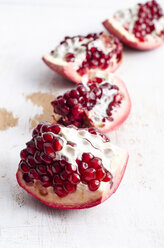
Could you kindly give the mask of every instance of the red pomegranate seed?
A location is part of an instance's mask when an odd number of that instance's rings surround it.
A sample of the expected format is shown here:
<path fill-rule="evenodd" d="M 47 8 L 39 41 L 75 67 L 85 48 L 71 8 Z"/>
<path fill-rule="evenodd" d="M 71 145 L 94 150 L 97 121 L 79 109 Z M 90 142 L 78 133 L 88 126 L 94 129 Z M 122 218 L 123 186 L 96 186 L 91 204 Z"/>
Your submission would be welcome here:
<path fill-rule="evenodd" d="M 42 161 L 46 164 L 51 164 L 52 160 L 50 157 L 43 153 L 41 153 L 41 157 Z"/>
<path fill-rule="evenodd" d="M 60 99 L 58 99 L 58 105 L 63 106 L 65 106 L 66 102 L 66 101 L 63 97 L 62 99 L 62 95 Z"/>
<path fill-rule="evenodd" d="M 71 193 L 75 192 L 76 190 L 76 185 L 74 185 L 68 182 L 65 182 L 63 186 L 63 188 L 64 188 L 66 192 Z"/>
<path fill-rule="evenodd" d="M 28 154 L 27 149 L 23 149 L 20 153 L 20 156 L 22 160 L 26 160 L 28 156 Z"/>
<path fill-rule="evenodd" d="M 49 131 L 54 133 L 57 134 L 61 131 L 61 129 L 59 125 L 56 124 L 51 126 L 48 128 Z"/>
<path fill-rule="evenodd" d="M 92 134 L 97 135 L 97 131 L 96 128 L 90 127 L 92 128 L 88 128 L 88 131 Z"/>
<path fill-rule="evenodd" d="M 40 156 L 41 155 L 39 151 L 36 151 L 34 155 L 34 161 L 38 164 L 39 164 L 43 161 L 42 160 Z"/>
<path fill-rule="evenodd" d="M 68 179 L 71 184 L 78 184 L 80 181 L 80 177 L 77 173 L 73 173 L 69 175 Z"/>
<path fill-rule="evenodd" d="M 100 184 L 101 183 L 97 180 L 91 180 L 88 184 L 88 186 L 90 190 L 91 191 L 95 191 L 99 188 Z"/>
<path fill-rule="evenodd" d="M 50 157 L 54 159 L 56 156 L 56 154 L 53 147 L 51 143 L 46 143 L 42 146 L 44 146 L 44 153 L 46 154 Z"/>
<path fill-rule="evenodd" d="M 42 138 L 43 137 L 39 136 L 35 138 L 35 145 L 38 150 L 43 151 L 43 143 L 44 143 Z"/>
<path fill-rule="evenodd" d="M 66 180 L 68 177 L 68 175 L 66 171 L 62 171 L 60 174 L 60 178 L 63 180 Z"/>
<path fill-rule="evenodd" d="M 78 167 L 81 174 L 82 172 L 82 175 L 84 171 L 88 168 L 88 164 L 84 162 L 81 162 Z"/>
<path fill-rule="evenodd" d="M 25 161 L 21 161 L 19 165 L 20 170 L 24 173 L 28 173 L 30 168 L 29 167 Z"/>
<path fill-rule="evenodd" d="M 70 97 L 69 92 L 66 92 L 63 96 L 65 100 L 66 98 L 66 100 Z"/>
<path fill-rule="evenodd" d="M 62 168 L 66 166 L 67 164 L 66 158 L 63 158 L 60 162 L 60 164 Z"/>
<path fill-rule="evenodd" d="M 54 135 L 50 133 L 45 133 L 44 132 L 43 137 L 44 142 L 52 142 L 54 138 Z"/>
<path fill-rule="evenodd" d="M 41 183 L 44 187 L 48 187 L 52 185 L 52 182 L 49 176 L 45 175 L 46 176 L 42 176 L 40 179 Z"/>
<path fill-rule="evenodd" d="M 40 122 L 35 129 L 38 131 L 39 134 L 41 127 L 46 123 L 44 122 Z"/>
<path fill-rule="evenodd" d="M 62 139 L 58 138 L 55 138 L 52 144 L 53 147 L 55 151 L 59 151 L 62 150 L 63 146 L 63 142 L 64 143 Z"/>
<path fill-rule="evenodd" d="M 61 166 L 59 162 L 57 161 L 55 161 L 52 166 L 52 170 L 54 174 L 56 173 L 60 173 L 62 169 L 61 170 Z"/>
<path fill-rule="evenodd" d="M 84 96 L 85 95 L 87 90 L 86 89 L 84 86 L 81 85 L 77 87 L 77 90 L 81 96 Z"/>
<path fill-rule="evenodd" d="M 56 185 L 54 184 L 62 185 L 63 184 L 63 180 L 61 179 L 59 175 L 55 175 L 53 178 L 53 184 Z"/>
<path fill-rule="evenodd" d="M 93 90 L 93 91 L 96 96 L 96 97 L 100 99 L 102 95 L 102 88 L 97 88 Z"/>
<path fill-rule="evenodd" d="M 88 181 L 92 180 L 96 178 L 96 170 L 92 168 L 89 168 L 85 170 L 83 176 L 83 180 Z"/>
<path fill-rule="evenodd" d="M 83 111 L 80 104 L 75 105 L 72 109 L 72 113 L 74 117 L 75 115 L 77 117 L 83 113 Z"/>
<path fill-rule="evenodd" d="M 31 167 L 36 167 L 36 165 L 35 161 L 33 157 L 29 155 L 26 161 L 27 161 L 27 164 Z"/>
<path fill-rule="evenodd" d="M 67 105 L 70 107 L 72 107 L 77 104 L 78 104 L 78 100 L 75 98 L 69 98 L 67 101 Z"/>
<path fill-rule="evenodd" d="M 75 172 L 76 170 L 73 165 L 68 163 L 65 167 L 65 170 L 67 173 L 68 174 Z"/>
<path fill-rule="evenodd" d="M 104 143 L 109 142 L 110 142 L 110 140 L 106 135 L 102 134 L 99 135 L 102 137 Z"/>
<path fill-rule="evenodd" d="M 73 53 L 67 53 L 65 56 L 66 61 L 69 62 L 74 62 L 75 61 L 75 57 Z"/>
<path fill-rule="evenodd" d="M 29 173 L 27 174 L 29 175 L 31 179 L 39 179 L 39 175 L 35 169 L 30 169 Z"/>
<path fill-rule="evenodd" d="M 54 187 L 54 192 L 60 197 L 64 197 L 68 194 L 63 187 L 64 186 L 56 185 Z"/>
<path fill-rule="evenodd" d="M 52 165 L 47 165 L 46 167 L 48 175 L 51 177 L 53 177 L 54 174 L 52 170 Z"/>
<path fill-rule="evenodd" d="M 90 153 L 83 153 L 82 156 L 82 161 L 86 163 L 89 163 L 90 161 L 93 157 L 94 156 Z"/>
<path fill-rule="evenodd" d="M 41 126 L 40 131 L 41 133 L 48 132 L 48 130 L 49 126 L 50 126 L 48 122 L 46 124 L 46 122 Z"/>
<path fill-rule="evenodd" d="M 72 98 L 77 98 L 78 99 L 80 95 L 78 91 L 73 89 L 73 90 L 70 91 L 69 96 Z"/>
<path fill-rule="evenodd" d="M 24 175 L 23 173 L 23 180 L 27 183 L 31 182 L 32 180 L 29 176 L 29 175 L 25 173 Z"/>
<path fill-rule="evenodd" d="M 69 107 L 65 106 L 61 108 L 61 112 L 63 115 L 67 115 L 69 112 Z"/>
<path fill-rule="evenodd" d="M 33 142 L 31 141 L 27 143 L 26 142 L 27 148 L 27 152 L 33 155 L 35 153 L 36 149 Z"/>
<path fill-rule="evenodd" d="M 107 182 L 111 181 L 112 177 L 111 173 L 107 171 L 106 174 L 106 175 L 102 181 L 105 182 Z"/>
<path fill-rule="evenodd" d="M 36 169 L 40 176 L 41 175 L 46 175 L 47 174 L 47 170 L 45 165 L 38 165 Z"/>
<path fill-rule="evenodd" d="M 97 83 L 100 83 L 104 80 L 102 78 L 96 77 L 95 80 Z"/>
<path fill-rule="evenodd" d="M 38 134 L 38 130 L 35 128 L 32 133 L 32 137 L 33 137 Z"/>
<path fill-rule="evenodd" d="M 94 157 L 89 163 L 89 167 L 91 167 L 95 169 L 96 171 L 102 164 L 102 160 L 100 158 Z"/>
<path fill-rule="evenodd" d="M 106 174 L 103 168 L 99 168 L 96 172 L 96 179 L 101 180 L 103 180 L 105 178 Z"/>

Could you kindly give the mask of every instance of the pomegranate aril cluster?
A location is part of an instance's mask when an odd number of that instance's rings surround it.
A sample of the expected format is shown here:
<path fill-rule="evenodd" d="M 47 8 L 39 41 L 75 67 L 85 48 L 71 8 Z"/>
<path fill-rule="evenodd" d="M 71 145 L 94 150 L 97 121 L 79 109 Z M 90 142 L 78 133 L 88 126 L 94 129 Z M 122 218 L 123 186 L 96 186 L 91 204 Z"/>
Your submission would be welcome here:
<path fill-rule="evenodd" d="M 73 193 L 76 189 L 77 185 L 80 181 L 80 177 L 76 169 L 74 169 L 72 165 L 68 163 L 66 158 L 60 159 L 59 161 L 57 153 L 62 150 L 63 146 L 63 141 L 60 137 L 56 137 L 56 136 L 52 134 L 59 134 L 61 129 L 59 125 L 52 125 L 49 123 L 40 123 L 33 131 L 33 137 L 31 141 L 26 144 L 27 145 L 26 149 L 23 149 L 20 154 L 21 158 L 20 162 L 19 167 L 23 174 L 23 178 L 25 182 L 29 183 L 35 180 L 39 180 L 42 186 L 46 187 L 53 186 L 55 192 L 58 196 L 63 197 L 69 193 Z"/>
<path fill-rule="evenodd" d="M 74 89 L 70 91 L 67 91 L 63 96 L 59 96 L 53 101 L 51 103 L 53 107 L 55 113 L 61 116 L 62 116 L 58 122 L 66 126 L 72 124 L 79 128 L 86 127 L 88 127 L 88 121 L 87 123 L 88 117 L 86 111 L 89 111 L 93 109 L 97 102 L 102 97 L 104 88 L 107 88 L 111 90 L 113 89 L 117 90 L 117 92 L 113 100 L 109 105 L 106 112 L 107 116 L 101 121 L 105 122 L 107 119 L 111 121 L 113 120 L 111 117 L 113 108 L 119 106 L 121 102 L 122 98 L 122 96 L 118 93 L 119 89 L 117 86 L 109 84 L 110 83 L 102 83 L 103 79 L 97 77 L 93 79 L 88 81 L 88 88 L 87 88 L 82 84 L 78 84 L 78 86 Z"/>
<path fill-rule="evenodd" d="M 122 50 L 122 46 L 118 39 L 110 34 L 108 36 L 108 40 L 109 38 L 113 46 L 113 48 L 110 52 L 106 53 L 94 46 L 90 48 L 89 47 L 90 42 L 94 41 L 101 38 L 102 37 L 100 36 L 107 35 L 102 32 L 98 34 L 94 33 L 88 34 L 87 36 L 83 36 L 65 37 L 65 39 L 59 44 L 64 44 L 69 39 L 79 38 L 79 41 L 84 41 L 82 40 L 87 39 L 89 40 L 87 44 L 83 44 L 81 45 L 86 47 L 86 55 L 85 59 L 77 70 L 78 73 L 82 76 L 86 73 L 88 69 L 93 69 L 98 68 L 102 70 L 103 70 L 107 69 L 110 65 L 110 61 L 114 54 L 116 55 L 116 58 L 118 62 L 121 58 Z M 65 56 L 65 60 L 68 62 L 74 62 L 75 60 L 75 55 L 72 53 L 67 53 Z"/>
<path fill-rule="evenodd" d="M 159 4 L 154 0 L 150 1 L 149 1 L 144 4 L 139 4 L 138 18 L 134 25 L 133 30 L 134 35 L 141 41 L 143 41 L 145 40 L 145 36 L 152 33 L 155 29 L 154 20 L 158 20 L 159 18 L 163 16 L 162 10 Z"/>
<path fill-rule="evenodd" d="M 81 160 L 77 159 L 78 168 L 81 178 L 81 180 L 83 184 L 87 184 L 90 191 L 95 191 L 99 188 L 101 181 L 104 182 L 109 182 L 112 180 L 112 176 L 110 172 L 106 170 L 103 166 L 102 161 L 100 158 L 94 156 L 90 153 L 83 153 Z"/>
<path fill-rule="evenodd" d="M 88 69 L 94 69 L 98 68 L 102 70 L 103 70 L 107 69 L 110 65 L 110 61 L 115 53 L 117 61 L 120 61 L 122 52 L 122 47 L 117 38 L 112 36 L 113 35 L 109 35 L 111 40 L 115 46 L 114 47 L 110 52 L 106 53 L 105 53 L 101 50 L 95 47 L 93 47 L 89 48 L 89 43 L 86 47 L 86 58 L 82 63 L 82 64 L 77 71 L 82 77 L 86 73 Z M 101 32 L 99 36 L 99 37 L 94 38 L 94 40 L 99 39 L 102 34 Z"/>
<path fill-rule="evenodd" d="M 40 182 L 43 187 L 48 187 L 52 186 L 56 194 L 60 197 L 64 197 L 70 193 L 76 192 L 77 186 L 80 182 L 88 185 L 88 186 L 91 191 L 95 191 L 99 186 L 101 181 L 105 182 L 109 182 L 112 176 L 102 165 L 101 159 L 97 158 L 90 154 L 84 153 L 80 159 L 78 157 L 74 165 L 69 163 L 67 158 L 62 153 L 59 157 L 59 151 L 62 151 L 63 147 L 63 141 L 60 137 L 60 133 L 62 126 L 57 124 L 53 125 L 47 122 L 43 123 L 40 123 L 33 131 L 32 139 L 26 144 L 26 148 L 22 150 L 20 154 L 21 160 L 19 164 L 19 168 L 23 175 L 23 180 L 27 183 L 33 183 L 35 179 Z M 109 139 L 103 134 L 98 133 L 95 128 L 89 128 L 88 132 L 95 135 L 100 135 L 104 143 L 105 142 L 109 142 Z M 67 145 L 76 146 L 76 144 L 70 141 L 67 141 Z"/>

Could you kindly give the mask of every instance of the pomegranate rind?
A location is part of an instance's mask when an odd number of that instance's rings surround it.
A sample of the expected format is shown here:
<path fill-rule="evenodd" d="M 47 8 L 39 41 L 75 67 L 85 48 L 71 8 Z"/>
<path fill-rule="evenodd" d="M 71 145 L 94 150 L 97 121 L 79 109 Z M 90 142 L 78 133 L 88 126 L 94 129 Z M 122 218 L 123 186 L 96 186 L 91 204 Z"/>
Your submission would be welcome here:
<path fill-rule="evenodd" d="M 42 59 L 48 67 L 59 74 L 67 79 L 68 79 L 74 82 L 79 83 L 81 82 L 81 78 L 82 78 L 76 71 L 74 63 L 66 63 L 63 65 L 57 63 L 57 62 L 52 55 L 49 54 L 44 56 L 43 55 Z"/>
<path fill-rule="evenodd" d="M 79 73 L 76 72 L 77 68 L 75 68 L 75 64 L 70 62 L 68 63 L 66 62 L 62 64 L 59 64 L 57 60 L 50 54 L 43 56 L 42 59 L 44 62 L 48 67 L 62 76 L 67 79 L 70 80 L 75 83 L 81 83 L 82 79 L 82 75 L 81 77 Z M 121 58 L 119 61 L 119 62 L 114 63 L 112 62 L 108 68 L 105 71 L 110 73 L 115 72 L 120 65 L 122 61 L 122 56 Z M 100 69 L 98 68 L 96 69 L 94 69 L 88 70 L 86 74 L 84 75 L 88 75 L 89 78 L 90 72 L 91 74 L 93 70 L 95 71 Z"/>
<path fill-rule="evenodd" d="M 117 29 L 117 27 L 118 21 L 114 18 L 109 18 L 102 23 L 106 30 L 114 35 L 121 41 L 125 44 L 133 48 L 140 50 L 151 50 L 159 47 L 164 43 L 164 39 L 160 38 L 153 41 L 148 41 L 140 42 L 136 37 L 135 40 L 137 41 L 133 41 L 127 38 L 129 33 L 127 32 L 129 31 L 124 30 L 124 33 L 123 33 Z"/>
<path fill-rule="evenodd" d="M 81 195 L 79 190 L 62 198 L 61 198 L 55 194 L 52 187 L 45 188 L 41 185 L 39 181 L 35 181 L 34 183 L 26 183 L 23 179 L 22 177 L 23 175 L 19 168 L 16 175 L 18 183 L 23 189 L 34 197 L 36 198 L 46 205 L 54 208 L 65 209 L 77 209 L 88 208 L 93 207 L 100 204 L 109 198 L 112 194 L 116 192 L 116 191 L 119 186 L 125 172 L 129 156 L 127 152 L 121 149 L 120 148 L 119 159 L 117 156 L 112 162 L 112 166 L 116 167 L 114 172 L 113 175 L 113 182 L 112 186 L 110 183 L 105 183 L 105 186 L 103 191 L 98 190 L 94 192 L 87 190 L 87 201 L 85 201 L 85 190 Z M 48 194 L 44 193 L 48 190 Z M 74 199 L 79 199 L 75 202 Z"/>

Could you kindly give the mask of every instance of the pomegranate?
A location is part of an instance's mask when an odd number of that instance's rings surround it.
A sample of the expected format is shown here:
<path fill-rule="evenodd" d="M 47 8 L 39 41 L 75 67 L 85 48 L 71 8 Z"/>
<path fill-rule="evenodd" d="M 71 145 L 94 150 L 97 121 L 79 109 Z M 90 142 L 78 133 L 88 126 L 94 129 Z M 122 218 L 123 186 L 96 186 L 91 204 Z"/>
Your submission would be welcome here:
<path fill-rule="evenodd" d="M 60 45 L 57 46 L 56 49 L 49 54 L 43 57 L 43 61 L 52 69 L 67 78 L 77 83 L 81 82 L 82 75 L 88 75 L 92 72 L 99 70 L 111 72 L 115 71 L 119 65 L 122 59 L 122 46 L 118 39 L 111 34 L 107 35 L 106 33 L 102 33 L 98 34 L 94 33 L 86 36 L 65 37 L 64 41 L 60 42 Z"/>
<path fill-rule="evenodd" d="M 83 84 L 78 84 L 76 88 L 72 90 L 68 91 L 63 95 L 56 98 L 52 103 L 52 104 L 57 122 L 67 126 L 72 124 L 79 128 L 96 127 L 102 132 L 106 132 L 112 130 L 122 123 L 127 117 L 130 111 L 131 105 L 130 98 L 125 85 L 120 79 L 112 74 L 108 74 L 96 73 L 96 75 L 101 75 L 101 77 L 92 77 L 88 80 L 85 76 L 82 80 Z"/>
<path fill-rule="evenodd" d="M 159 4 L 154 0 L 146 2 L 145 4 L 136 4 L 133 8 L 117 11 L 114 16 L 104 21 L 103 24 L 108 31 L 113 34 L 126 44 L 134 48 L 144 50 L 148 50 L 156 48 L 163 44 L 164 40 L 164 17 L 163 12 Z"/>
<path fill-rule="evenodd" d="M 49 206 L 56 208 L 88 208 L 100 204 L 112 195 L 118 187 L 125 171 L 126 166 L 128 159 L 128 153 L 125 151 L 111 144 L 109 140 L 105 135 L 100 133 L 95 129 L 77 129 L 73 126 L 65 127 L 61 125 L 46 122 L 44 123 L 39 123 L 37 127 L 33 130 L 32 139 L 26 143 L 26 148 L 21 151 L 20 155 L 21 159 L 17 173 L 17 179 L 20 186 L 37 199 Z"/>

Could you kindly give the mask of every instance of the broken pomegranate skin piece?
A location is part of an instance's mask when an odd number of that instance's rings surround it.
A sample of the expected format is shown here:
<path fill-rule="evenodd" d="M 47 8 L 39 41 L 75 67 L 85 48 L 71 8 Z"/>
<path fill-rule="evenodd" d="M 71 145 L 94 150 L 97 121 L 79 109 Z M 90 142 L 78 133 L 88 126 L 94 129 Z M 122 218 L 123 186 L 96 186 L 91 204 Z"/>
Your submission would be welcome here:
<path fill-rule="evenodd" d="M 76 88 L 70 91 L 68 91 L 63 95 L 59 96 L 51 102 L 56 118 L 57 122 L 65 126 L 73 124 L 75 126 L 79 128 L 84 128 L 93 127 L 93 133 L 95 132 L 94 127 L 98 128 L 99 131 L 103 132 L 107 132 L 114 129 L 121 124 L 126 119 L 129 114 L 131 106 L 130 98 L 125 85 L 120 79 L 113 75 L 108 74 L 103 77 L 94 77 L 89 79 L 87 84 L 78 84 Z M 62 110 L 66 107 L 67 109 L 67 113 Z M 90 132 L 91 132 L 92 128 L 89 128 Z"/>
<path fill-rule="evenodd" d="M 67 37 L 58 45 L 54 51 L 47 55 L 43 56 L 43 60 L 50 68 L 63 76 L 68 79 L 76 83 L 80 83 L 83 76 L 88 75 L 92 72 L 101 71 L 114 72 L 119 66 L 122 60 L 122 45 L 117 38 L 112 35 L 101 32 L 102 33 L 97 33 L 90 34 L 86 36 L 79 36 Z"/>
<path fill-rule="evenodd" d="M 114 16 L 108 19 L 103 22 L 104 27 L 111 33 L 114 35 L 127 45 L 140 50 L 149 50 L 154 49 L 160 46 L 164 43 L 164 37 L 162 33 L 164 29 L 164 16 L 163 11 L 160 5 L 154 0 L 148 1 L 142 4 L 137 4 L 132 8 L 124 10 L 117 11 Z"/>
<path fill-rule="evenodd" d="M 55 124 L 57 132 L 50 132 L 51 126 L 53 131 L 54 131 L 54 124 L 48 123 L 44 123 L 42 128 L 37 132 L 37 127 L 33 133 L 34 135 L 30 141 L 26 143 L 26 148 L 21 151 L 21 158 L 17 174 L 17 180 L 20 186 L 33 196 L 45 204 L 55 208 L 64 208 L 69 209 L 86 208 L 95 206 L 101 203 L 111 196 L 115 192 L 119 185 L 124 174 L 128 158 L 128 153 L 120 148 L 113 146 L 108 139 L 104 144 L 104 137 L 99 131 L 94 128 L 86 129 L 78 129 L 73 126 L 65 127 L 59 124 Z M 55 156 L 52 156 L 52 151 L 49 152 L 49 148 L 52 149 L 54 140 L 62 141 L 60 144 L 60 149 L 55 149 Z M 44 140 L 43 145 L 44 149 L 38 146 L 36 142 L 32 142 L 35 137 L 36 141 L 39 136 Z M 71 142 L 76 145 L 72 146 L 68 143 Z"/>

